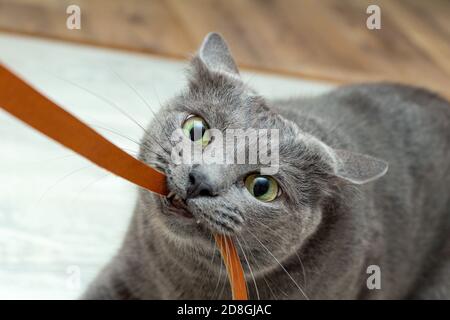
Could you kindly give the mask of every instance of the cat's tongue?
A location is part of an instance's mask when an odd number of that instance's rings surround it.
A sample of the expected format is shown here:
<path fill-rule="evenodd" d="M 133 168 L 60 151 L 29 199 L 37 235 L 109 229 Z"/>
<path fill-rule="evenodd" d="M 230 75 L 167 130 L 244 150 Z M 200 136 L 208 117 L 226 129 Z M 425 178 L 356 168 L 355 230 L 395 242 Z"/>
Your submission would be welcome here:
<path fill-rule="evenodd" d="M 113 144 L 75 117 L 48 99 L 0 64 L 0 107 L 12 115 L 49 137 L 108 171 L 144 188 L 162 195 L 167 195 L 166 179 L 165 175 L 136 159 Z M 225 263 L 231 285 L 233 299 L 247 299 L 247 290 L 243 270 L 232 239 L 224 235 L 215 235 L 216 242 L 220 250 Z"/>

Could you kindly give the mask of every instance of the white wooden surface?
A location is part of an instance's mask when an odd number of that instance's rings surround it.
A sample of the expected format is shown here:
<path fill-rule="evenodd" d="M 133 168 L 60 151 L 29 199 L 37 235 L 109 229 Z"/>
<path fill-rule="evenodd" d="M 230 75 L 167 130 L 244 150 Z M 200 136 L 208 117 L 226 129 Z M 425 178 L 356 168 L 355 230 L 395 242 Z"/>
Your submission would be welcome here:
<path fill-rule="evenodd" d="M 114 253 L 120 244 L 133 208 L 136 194 L 134 186 L 98 168 L 26 126 L 0 110 L 0 299 L 72 299 L 78 297 L 89 282 Z M 154 109 L 183 87 L 186 63 L 136 54 L 0 34 L 0 62 L 6 64 L 55 101 L 91 125 L 109 128 L 136 141 L 140 139 L 143 130 L 101 99 L 79 87 L 84 87 L 111 101 L 143 125 L 151 119 L 152 114 L 139 98 L 121 79 L 137 89 Z M 330 88 L 324 84 L 244 72 L 243 78 L 262 93 L 270 97 L 300 94 L 316 94 Z M 131 152 L 138 150 L 136 144 L 108 131 L 94 127 L 115 143 Z"/>

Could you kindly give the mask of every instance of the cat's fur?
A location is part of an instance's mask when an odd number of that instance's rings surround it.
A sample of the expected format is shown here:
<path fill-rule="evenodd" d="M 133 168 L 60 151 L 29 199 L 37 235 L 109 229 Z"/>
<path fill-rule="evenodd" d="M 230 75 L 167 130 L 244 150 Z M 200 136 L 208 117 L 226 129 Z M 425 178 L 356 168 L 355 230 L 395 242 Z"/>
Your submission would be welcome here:
<path fill-rule="evenodd" d="M 365 84 L 342 87 L 317 97 L 268 101 L 257 94 L 242 81 L 225 43 L 219 35 L 210 33 L 192 61 L 188 89 L 166 105 L 152 122 L 142 142 L 141 159 L 165 172 L 169 189 L 185 199 L 191 165 L 174 165 L 170 159 L 171 142 L 168 138 L 174 129 L 178 129 L 188 114 L 201 115 L 212 128 L 280 128 L 280 171 L 275 176 L 284 191 L 274 202 L 265 203 L 253 198 L 243 185 L 243 180 L 248 173 L 258 169 L 253 165 L 212 165 L 199 167 L 217 187 L 217 196 L 201 196 L 186 201 L 194 220 L 170 214 L 165 199 L 141 189 L 134 215 L 123 245 L 115 257 L 98 276 L 83 297 L 89 299 L 230 299 L 230 289 L 219 253 L 211 236 L 212 231 L 233 234 L 245 270 L 251 299 L 256 299 L 255 280 L 260 299 L 357 299 L 450 298 L 450 105 L 438 96 L 422 89 L 392 84 Z M 367 286 L 367 268 L 371 265 L 379 265 L 381 273 L 381 289 L 369 290 Z"/>

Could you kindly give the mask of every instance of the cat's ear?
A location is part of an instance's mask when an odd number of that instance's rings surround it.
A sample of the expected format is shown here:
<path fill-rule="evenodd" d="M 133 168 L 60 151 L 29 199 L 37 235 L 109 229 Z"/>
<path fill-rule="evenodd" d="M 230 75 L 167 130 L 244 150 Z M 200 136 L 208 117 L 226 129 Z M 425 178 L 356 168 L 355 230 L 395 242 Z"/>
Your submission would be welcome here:
<path fill-rule="evenodd" d="M 220 34 L 216 33 L 209 33 L 205 38 L 198 52 L 198 58 L 202 63 L 210 72 L 221 73 L 230 76 L 239 78 L 239 72 L 229 49 L 225 41 Z"/>
<path fill-rule="evenodd" d="M 334 154 L 336 162 L 335 165 L 335 175 L 351 183 L 361 185 L 375 180 L 385 175 L 388 169 L 388 162 L 370 156 L 343 150 L 335 149 Z"/>

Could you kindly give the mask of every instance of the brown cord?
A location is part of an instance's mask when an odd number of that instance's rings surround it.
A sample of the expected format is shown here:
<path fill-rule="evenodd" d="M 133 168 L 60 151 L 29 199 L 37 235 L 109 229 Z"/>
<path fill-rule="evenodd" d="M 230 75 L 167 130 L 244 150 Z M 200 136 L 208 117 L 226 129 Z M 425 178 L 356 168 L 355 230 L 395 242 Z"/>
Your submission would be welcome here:
<path fill-rule="evenodd" d="M 220 250 L 223 260 L 225 264 L 231 286 L 233 300 L 248 300 L 248 295 L 247 286 L 244 275 L 243 269 L 236 249 L 232 239 L 226 235 L 220 234 L 215 234 L 214 237 L 215 237 L 216 243 Z"/>
<path fill-rule="evenodd" d="M 38 92 L 4 67 L 0 65 L 0 105 L 3 109 L 42 133 L 77 153 L 101 167 L 139 186 L 163 195 L 167 194 L 165 175 L 148 166 L 130 155 L 107 140 L 102 136 Z"/>

